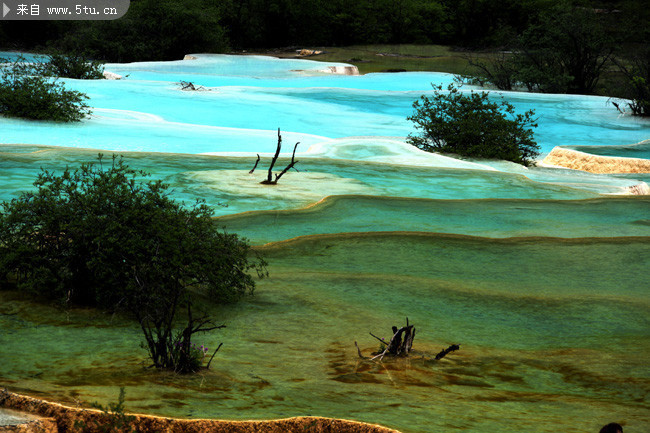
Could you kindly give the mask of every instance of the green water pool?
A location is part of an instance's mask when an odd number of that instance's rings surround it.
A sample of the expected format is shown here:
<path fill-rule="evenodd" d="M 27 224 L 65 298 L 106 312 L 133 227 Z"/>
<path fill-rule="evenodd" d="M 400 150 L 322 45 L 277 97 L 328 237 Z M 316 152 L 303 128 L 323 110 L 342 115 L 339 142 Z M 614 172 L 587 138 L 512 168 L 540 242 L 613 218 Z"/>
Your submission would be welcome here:
<path fill-rule="evenodd" d="M 463 160 L 421 152 L 405 143 L 413 102 L 434 83 L 445 85 L 454 80 L 450 74 L 427 73 L 338 76 L 325 72 L 320 63 L 259 57 L 197 55 L 197 60 L 109 65 L 107 69 L 125 76 L 121 81 L 64 80 L 66 85 L 89 94 L 94 116 L 71 125 L 0 118 L 0 200 L 11 200 L 30 188 L 40 169 L 58 171 L 96 160 L 97 152 L 122 154 L 128 164 L 170 184 L 172 197 L 190 204 L 199 198 L 215 208 L 215 224 L 246 236 L 268 262 L 270 277 L 259 281 L 255 295 L 236 304 L 217 307 L 198 295 L 193 302 L 228 327 L 195 341 L 213 348 L 224 342 L 210 370 L 187 376 L 149 369 L 140 331 L 128 318 L 80 308 L 65 309 L 10 291 L 0 291 L 0 387 L 72 405 L 114 402 L 124 386 L 128 411 L 192 418 L 265 419 L 302 415 L 318 415 L 379 423 L 407 433 L 454 432 L 590 433 L 613 421 L 623 424 L 626 432 L 650 432 L 650 276 L 650 202 L 647 196 L 628 196 L 629 187 L 650 182 L 649 174 L 597 175 L 571 170 L 519 166 L 505 162 Z M 535 134 L 544 154 L 556 146 L 569 146 L 606 155 L 648 157 L 649 121 L 619 115 L 599 97 L 502 92 L 519 111 L 535 108 L 540 125 Z M 379 346 L 369 332 L 388 338 L 391 328 L 407 319 L 416 326 L 415 354 L 409 358 L 374 364 L 358 357 L 356 341 L 366 357 Z M 299 140 L 298 163 L 275 187 L 261 187 L 280 126 L 285 145 L 278 167 L 290 160 L 286 150 Z M 210 91 L 182 92 L 175 83 L 190 78 Z M 452 343 L 461 349 L 436 362 L 432 357 Z M 249 174 L 259 152 L 263 158 L 256 173 Z"/>
<path fill-rule="evenodd" d="M 211 347 L 225 342 L 211 371 L 188 377 L 145 369 L 145 350 L 137 350 L 140 330 L 126 320 L 86 310 L 65 311 L 26 302 L 12 293 L 2 292 L 0 377 L 9 388 L 66 402 L 115 400 L 120 386 L 126 387 L 129 410 L 172 416 L 238 419 L 264 419 L 308 414 L 363 420 L 397 428 L 404 432 L 455 431 L 485 432 L 515 424 L 520 432 L 593 431 L 601 420 L 623 419 L 632 432 L 650 428 L 646 399 L 650 388 L 646 363 L 650 354 L 648 281 L 646 272 L 650 248 L 646 237 L 574 239 L 537 238 L 510 240 L 432 234 L 370 233 L 316 236 L 269 244 L 257 249 L 269 262 L 270 278 L 260 281 L 256 295 L 236 305 L 217 308 L 204 306 L 228 327 L 201 342 Z M 377 364 L 358 359 L 354 341 L 368 354 L 378 346 L 368 332 L 386 336 L 392 325 L 400 325 L 407 318 L 417 326 L 416 353 L 411 359 Z M 430 358 L 453 342 L 462 348 L 437 363 Z"/>

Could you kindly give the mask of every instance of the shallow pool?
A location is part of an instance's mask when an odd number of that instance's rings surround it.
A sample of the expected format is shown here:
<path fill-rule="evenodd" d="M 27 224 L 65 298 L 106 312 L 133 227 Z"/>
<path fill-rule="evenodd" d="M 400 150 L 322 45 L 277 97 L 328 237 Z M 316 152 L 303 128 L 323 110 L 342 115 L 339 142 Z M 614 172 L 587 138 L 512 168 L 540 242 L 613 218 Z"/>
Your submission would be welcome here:
<path fill-rule="evenodd" d="M 202 198 L 215 209 L 215 223 L 247 237 L 269 264 L 270 278 L 259 281 L 255 296 L 237 304 L 219 307 L 197 302 L 228 327 L 201 340 L 210 347 L 225 342 L 210 371 L 189 377 L 148 370 L 139 329 L 125 318 L 83 309 L 65 310 L 31 301 L 14 292 L 0 292 L 0 384 L 12 390 L 68 403 L 116 401 L 121 386 L 126 388 L 127 410 L 180 417 L 263 419 L 301 415 L 321 415 L 380 423 L 408 433 L 444 432 L 593 432 L 612 420 L 624 424 L 626 431 L 650 431 L 650 318 L 650 198 L 625 195 L 626 188 L 648 180 L 647 174 L 609 176 L 540 167 L 528 169 L 504 162 L 463 160 L 424 153 L 406 144 L 403 138 L 414 130 L 406 119 L 417 96 L 431 90 L 430 83 L 450 84 L 454 77 L 437 73 L 372 74 L 340 77 L 318 62 L 257 57 L 197 55 L 197 60 L 107 65 L 106 69 L 124 76 L 120 81 L 65 81 L 68 86 L 89 93 L 93 118 L 71 126 L 0 118 L 0 200 L 10 200 L 29 188 L 41 168 L 58 171 L 96 160 L 98 151 L 122 153 L 128 164 L 172 185 L 172 197 L 189 203 Z M 599 96 L 503 94 L 520 111 L 535 108 L 540 125 L 535 134 L 545 153 L 557 145 L 600 147 L 594 153 L 647 158 L 647 144 L 632 145 L 650 138 L 650 122 L 620 115 Z M 416 326 L 415 357 L 381 364 L 360 360 L 354 342 L 368 355 L 378 346 L 369 331 L 385 337 L 408 318 Z M 299 140 L 297 171 L 288 172 L 277 186 L 261 186 L 281 127 L 285 150 L 278 166 L 288 163 L 288 153 Z M 454 342 L 462 348 L 439 361 L 432 360 L 436 353 Z M 205 91 L 183 92 L 176 83 L 183 80 L 207 87 Z M 258 152 L 263 156 L 258 170 L 250 174 Z"/>

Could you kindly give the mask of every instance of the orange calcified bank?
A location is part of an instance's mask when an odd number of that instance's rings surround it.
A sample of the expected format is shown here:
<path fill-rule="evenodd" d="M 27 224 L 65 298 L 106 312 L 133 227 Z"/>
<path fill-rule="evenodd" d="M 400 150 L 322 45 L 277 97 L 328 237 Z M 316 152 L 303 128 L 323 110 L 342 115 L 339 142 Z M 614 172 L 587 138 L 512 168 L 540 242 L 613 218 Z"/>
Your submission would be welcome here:
<path fill-rule="evenodd" d="M 543 164 L 585 171 L 600 174 L 623 173 L 650 173 L 650 160 L 638 158 L 616 157 L 612 157 L 596 155 L 559 147 L 555 147 L 543 161 Z"/>
<path fill-rule="evenodd" d="M 178 419 L 145 415 L 134 415 L 133 423 L 137 431 L 145 433 L 247 433 L 306 432 L 321 433 L 330 432 L 353 433 L 399 433 L 399 431 L 376 425 L 353 421 L 319 417 L 296 417 L 276 420 L 254 421 L 235 421 L 200 419 Z M 106 414 L 97 410 L 70 407 L 2 390 L 0 394 L 0 407 L 22 411 L 44 417 L 18 426 L 0 426 L 0 432 L 35 432 L 52 433 L 81 431 L 75 427 L 75 422 L 83 422 L 86 426 L 84 431 L 88 432 L 101 431 L 96 427 L 106 419 Z"/>

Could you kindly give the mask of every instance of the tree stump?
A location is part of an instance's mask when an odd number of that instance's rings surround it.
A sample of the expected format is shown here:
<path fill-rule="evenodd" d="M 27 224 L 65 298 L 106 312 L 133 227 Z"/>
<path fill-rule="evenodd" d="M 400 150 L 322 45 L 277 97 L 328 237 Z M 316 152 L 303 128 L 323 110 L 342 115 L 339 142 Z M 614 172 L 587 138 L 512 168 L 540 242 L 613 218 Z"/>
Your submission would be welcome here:
<path fill-rule="evenodd" d="M 378 337 L 371 333 L 369 334 L 377 339 L 386 346 L 384 351 L 371 358 L 373 360 L 377 358 L 382 359 L 387 354 L 395 356 L 406 356 L 410 353 L 415 335 L 415 329 L 413 325 L 409 325 L 408 318 L 406 320 L 406 325 L 398 329 L 396 326 L 392 326 L 393 335 L 389 342 L 382 338 Z"/>
<path fill-rule="evenodd" d="M 378 352 L 373 353 L 374 357 L 368 358 L 372 361 L 377 359 L 382 360 L 384 356 L 388 354 L 397 357 L 407 357 L 411 351 L 416 331 L 413 325 L 409 324 L 408 318 L 406 318 L 406 325 L 398 329 L 395 325 L 392 327 L 393 337 L 388 341 L 371 333 L 369 334 L 386 346 Z M 444 349 L 435 356 L 436 361 L 441 359 L 449 353 L 460 349 L 459 344 L 454 344 Z M 360 358 L 364 359 L 368 359 L 362 355 L 361 350 L 355 340 L 355 344 Z"/>

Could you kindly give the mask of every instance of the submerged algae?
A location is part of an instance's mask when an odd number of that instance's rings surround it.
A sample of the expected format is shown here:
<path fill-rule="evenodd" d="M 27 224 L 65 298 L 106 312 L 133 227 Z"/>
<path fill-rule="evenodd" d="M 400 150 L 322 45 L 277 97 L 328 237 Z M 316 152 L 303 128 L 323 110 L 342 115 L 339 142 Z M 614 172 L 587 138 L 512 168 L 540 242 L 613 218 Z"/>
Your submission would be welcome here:
<path fill-rule="evenodd" d="M 647 312 L 650 305 L 644 259 L 650 252 L 648 237 L 603 239 L 495 239 L 415 233 L 369 233 L 306 237 L 256 248 L 268 259 L 271 277 L 260 281 L 256 296 L 230 307 L 205 307 L 229 326 L 220 333 L 206 336 L 202 344 L 225 343 L 212 370 L 189 378 L 144 369 L 145 352 L 133 352 L 139 341 L 138 328 L 87 328 L 47 323 L 46 315 L 17 324 L 10 316 L 0 315 L 0 324 L 7 332 L 1 339 L 0 379 L 12 389 L 41 391 L 60 400 L 111 401 L 118 386 L 127 385 L 127 404 L 131 410 L 168 416 L 240 419 L 280 418 L 307 414 L 375 422 L 412 433 L 437 429 L 482 432 L 516 423 L 520 432 L 538 432 L 575 427 L 575 420 L 585 420 L 581 430 L 595 429 L 588 421 L 615 416 L 641 431 L 650 425 L 650 418 L 642 414 L 649 388 L 646 361 L 650 353 Z M 400 365 L 359 366 L 354 340 L 365 350 L 377 348 L 367 331 L 388 328 L 403 316 L 418 324 L 417 355 Z M 419 357 L 429 358 L 450 343 L 461 343 L 461 350 L 432 365 Z"/>

